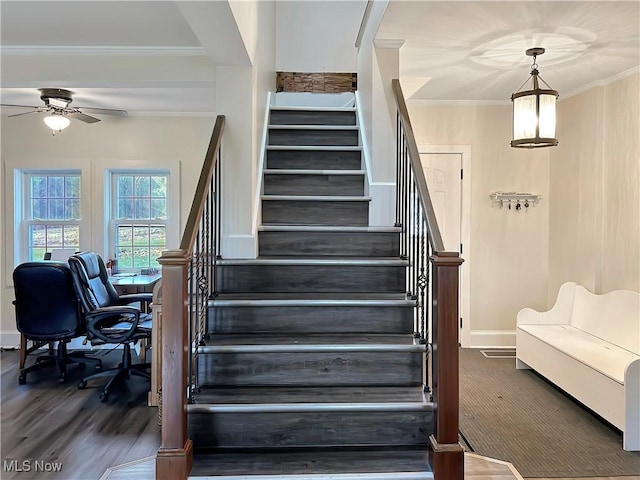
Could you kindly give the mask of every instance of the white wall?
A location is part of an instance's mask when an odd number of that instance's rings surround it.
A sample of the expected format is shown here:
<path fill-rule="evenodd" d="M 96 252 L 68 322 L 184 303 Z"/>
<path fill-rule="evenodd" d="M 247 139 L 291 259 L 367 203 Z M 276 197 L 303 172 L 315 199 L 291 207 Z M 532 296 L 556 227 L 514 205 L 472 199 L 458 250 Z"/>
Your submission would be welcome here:
<path fill-rule="evenodd" d="M 12 303 L 13 292 L 10 280 L 14 266 L 13 245 L 13 208 L 12 185 L 14 168 L 74 168 L 81 169 L 86 180 L 83 184 L 83 195 L 88 195 L 90 206 L 90 233 L 83 238 L 82 248 L 105 252 L 103 229 L 99 227 L 103 222 L 103 191 L 97 181 L 107 165 L 127 161 L 129 165 L 165 165 L 178 162 L 180 170 L 179 227 L 181 233 L 186 219 L 215 119 L 207 117 L 149 117 L 105 118 L 98 124 L 90 125 L 75 121 L 65 130 L 54 137 L 44 125 L 40 116 L 21 116 L 9 119 L 3 118 L 1 127 L 2 189 L 2 206 L 4 222 L 0 222 L 0 239 L 2 247 L 0 300 L 1 310 L 0 332 L 4 338 L 6 333 L 15 332 L 15 320 Z M 178 245 L 167 245 L 174 249 Z"/>
<path fill-rule="evenodd" d="M 547 305 L 548 248 L 549 201 L 548 194 L 549 149 L 523 150 L 511 148 L 509 144 L 511 137 L 511 106 L 447 106 L 408 101 L 408 106 L 418 145 L 470 145 L 472 166 L 471 184 L 470 238 L 471 244 L 470 287 L 471 291 L 469 324 L 471 346 L 515 346 L 515 324 L 517 311 L 526 306 L 544 310 Z M 495 190 L 526 192 L 542 194 L 542 200 L 537 206 L 521 211 L 502 209 L 492 206 L 489 194 Z"/>
<path fill-rule="evenodd" d="M 276 70 L 287 72 L 356 72 L 356 49 L 354 45 L 366 3 L 364 0 L 336 1 L 278 1 L 276 7 Z"/>
<path fill-rule="evenodd" d="M 549 274 L 548 297 L 551 304 L 556 297 L 560 286 L 564 281 L 574 281 L 597 293 L 604 293 L 617 289 L 640 290 L 640 75 L 637 74 L 603 87 L 598 87 L 558 102 L 558 130 L 559 146 L 551 151 L 550 182 L 550 211 Z"/>
<path fill-rule="evenodd" d="M 398 49 L 375 49 L 373 43 L 376 32 L 388 5 L 388 1 L 375 1 L 372 6 L 357 55 L 358 93 L 358 108 L 363 140 L 363 153 L 367 156 L 369 169 L 368 176 L 368 191 L 371 197 L 369 221 L 371 225 L 381 226 L 393 224 L 395 212 L 395 186 L 395 174 L 389 175 L 395 161 L 394 144 L 387 144 L 379 151 L 379 140 L 393 137 L 394 141 L 395 120 L 390 122 L 389 111 L 390 78 L 396 78 L 399 67 Z"/>
<path fill-rule="evenodd" d="M 231 67 L 219 66 L 216 70 L 216 103 L 219 113 L 226 115 L 226 121 L 223 150 L 227 163 L 223 170 L 223 237 L 222 252 L 226 258 L 255 258 L 257 237 L 253 229 L 254 197 L 259 186 L 258 170 L 262 147 L 262 132 L 268 91 L 275 91 L 275 2 L 267 1 L 229 2 L 252 63 L 252 67 Z"/>

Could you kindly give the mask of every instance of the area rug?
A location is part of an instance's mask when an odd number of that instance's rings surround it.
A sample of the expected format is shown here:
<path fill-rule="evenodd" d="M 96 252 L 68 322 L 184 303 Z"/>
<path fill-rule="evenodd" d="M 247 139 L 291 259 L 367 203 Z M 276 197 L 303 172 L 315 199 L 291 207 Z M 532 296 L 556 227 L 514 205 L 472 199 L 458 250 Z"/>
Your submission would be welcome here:
<path fill-rule="evenodd" d="M 478 349 L 460 349 L 460 432 L 471 450 L 478 454 L 512 463 L 523 477 L 578 477 L 640 475 L 640 452 L 627 452 L 622 449 L 622 434 L 593 413 L 530 370 L 515 370 L 515 359 L 497 355 L 486 356 Z"/>

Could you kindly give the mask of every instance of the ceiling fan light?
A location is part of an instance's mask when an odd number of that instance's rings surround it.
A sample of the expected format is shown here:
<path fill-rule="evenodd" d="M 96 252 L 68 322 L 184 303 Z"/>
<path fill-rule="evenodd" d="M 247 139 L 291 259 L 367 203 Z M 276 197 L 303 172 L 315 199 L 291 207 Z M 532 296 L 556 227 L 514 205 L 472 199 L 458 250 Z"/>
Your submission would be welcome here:
<path fill-rule="evenodd" d="M 70 125 L 70 120 L 64 116 L 60 115 L 49 115 L 44 118 L 44 123 L 50 128 L 54 131 L 61 131 Z"/>

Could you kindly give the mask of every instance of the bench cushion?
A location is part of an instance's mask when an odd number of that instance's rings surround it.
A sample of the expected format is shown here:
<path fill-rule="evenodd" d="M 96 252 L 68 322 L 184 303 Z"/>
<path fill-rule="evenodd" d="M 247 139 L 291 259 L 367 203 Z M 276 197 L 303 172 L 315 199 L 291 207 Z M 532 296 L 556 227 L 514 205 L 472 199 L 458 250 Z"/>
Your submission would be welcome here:
<path fill-rule="evenodd" d="M 524 331 L 568 355 L 578 361 L 590 367 L 624 386 L 624 376 L 626 367 L 640 356 L 587 333 L 580 329 L 569 325 L 540 325 L 526 324 L 517 327 Z"/>

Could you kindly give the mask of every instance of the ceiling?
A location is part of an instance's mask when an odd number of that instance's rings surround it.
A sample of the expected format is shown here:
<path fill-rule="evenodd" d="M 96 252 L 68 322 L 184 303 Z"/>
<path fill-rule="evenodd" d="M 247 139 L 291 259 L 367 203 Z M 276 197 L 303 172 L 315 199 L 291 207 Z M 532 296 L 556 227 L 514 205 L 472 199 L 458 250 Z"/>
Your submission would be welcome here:
<path fill-rule="evenodd" d="M 541 77 L 560 93 L 560 99 L 626 72 L 637 71 L 640 64 L 640 2 L 634 1 L 423 1 L 391 2 L 376 36 L 378 42 L 395 39 L 405 40 L 400 52 L 400 71 L 402 83 L 411 86 L 413 100 L 510 102 L 510 97 L 528 77 L 533 58 L 525 56 L 525 49 L 542 46 L 547 51 L 537 58 Z"/>
<path fill-rule="evenodd" d="M 73 106 L 124 109 L 131 114 L 175 114 L 208 115 L 215 111 L 215 65 L 249 66 L 250 62 L 227 1 L 13 1 L 1 0 L 0 4 L 2 61 L 2 85 L 0 97 L 3 104 L 40 105 L 38 87 L 66 88 L 75 92 Z M 474 1 L 403 1 L 391 0 L 376 37 L 379 46 L 403 43 L 400 53 L 401 80 L 415 100 L 504 102 L 528 77 L 531 58 L 524 55 L 525 48 L 542 45 L 548 51 L 538 59 L 541 75 L 562 97 L 637 68 L 640 63 L 640 1 Z M 353 18 L 358 26 L 362 18 Z"/>

